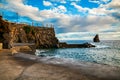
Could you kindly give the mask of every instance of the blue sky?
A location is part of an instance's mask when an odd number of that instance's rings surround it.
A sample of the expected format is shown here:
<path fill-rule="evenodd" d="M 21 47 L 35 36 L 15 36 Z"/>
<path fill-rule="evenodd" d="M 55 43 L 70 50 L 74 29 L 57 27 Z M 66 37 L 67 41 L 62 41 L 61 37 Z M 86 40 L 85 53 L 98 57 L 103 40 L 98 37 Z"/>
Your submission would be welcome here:
<path fill-rule="evenodd" d="M 99 34 L 101 39 L 104 40 L 120 40 L 120 5 L 119 0 L 0 0 L 0 10 L 2 14 L 3 12 L 3 18 L 13 22 L 26 23 L 31 25 L 33 21 L 35 26 L 37 23 L 39 26 L 48 24 L 51 25 L 51 24 L 54 25 L 55 31 L 57 36 L 59 40 L 92 40 L 92 38 L 96 35 L 94 34 Z"/>

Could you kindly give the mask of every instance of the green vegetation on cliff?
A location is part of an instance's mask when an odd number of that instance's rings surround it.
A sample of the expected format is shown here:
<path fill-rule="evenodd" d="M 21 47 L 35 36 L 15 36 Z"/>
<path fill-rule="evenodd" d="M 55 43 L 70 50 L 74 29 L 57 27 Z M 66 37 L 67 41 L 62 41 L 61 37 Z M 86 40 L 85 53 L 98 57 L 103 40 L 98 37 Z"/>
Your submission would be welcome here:
<path fill-rule="evenodd" d="M 30 33 L 34 35 L 35 33 L 34 28 L 33 28 L 29 26 L 24 26 L 23 28 L 26 34 L 30 34 Z"/>

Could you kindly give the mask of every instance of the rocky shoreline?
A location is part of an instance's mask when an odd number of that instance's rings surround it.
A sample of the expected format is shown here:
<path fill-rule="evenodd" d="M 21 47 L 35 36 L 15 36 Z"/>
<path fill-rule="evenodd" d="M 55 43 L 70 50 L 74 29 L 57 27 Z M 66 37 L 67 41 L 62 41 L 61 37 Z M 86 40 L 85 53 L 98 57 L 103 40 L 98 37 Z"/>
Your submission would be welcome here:
<path fill-rule="evenodd" d="M 77 44 L 68 44 L 64 42 L 65 43 L 59 43 L 58 49 L 59 48 L 89 48 L 94 47 L 96 46 L 89 43 Z"/>

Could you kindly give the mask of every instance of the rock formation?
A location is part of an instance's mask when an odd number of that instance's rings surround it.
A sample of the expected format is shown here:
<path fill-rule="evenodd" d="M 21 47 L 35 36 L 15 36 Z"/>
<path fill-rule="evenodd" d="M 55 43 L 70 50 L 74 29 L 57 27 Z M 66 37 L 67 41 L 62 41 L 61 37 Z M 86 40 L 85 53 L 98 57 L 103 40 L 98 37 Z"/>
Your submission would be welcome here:
<path fill-rule="evenodd" d="M 99 35 L 97 33 L 96 35 L 93 39 L 93 42 L 100 42 L 99 37 Z"/>
<path fill-rule="evenodd" d="M 87 48 L 94 47 L 96 46 L 89 43 L 77 44 L 68 44 L 64 42 L 65 43 L 59 43 L 59 48 Z"/>
<path fill-rule="evenodd" d="M 11 39 L 10 32 L 11 34 L 12 27 L 10 27 L 11 23 L 7 22 L 9 21 L 2 20 L 2 16 L 0 16 L 0 42 L 3 43 L 3 48 L 9 48 L 9 44 Z"/>
<path fill-rule="evenodd" d="M 38 48 L 56 48 L 58 43 L 59 43 L 58 39 L 55 37 L 55 33 L 54 28 L 50 27 L 35 27 L 24 24 L 18 24 L 9 22 L 2 19 L 2 16 L 0 16 L 0 42 L 3 43 L 3 47 L 6 48 L 11 48 L 13 42 L 14 43 L 35 43 L 37 49 Z"/>

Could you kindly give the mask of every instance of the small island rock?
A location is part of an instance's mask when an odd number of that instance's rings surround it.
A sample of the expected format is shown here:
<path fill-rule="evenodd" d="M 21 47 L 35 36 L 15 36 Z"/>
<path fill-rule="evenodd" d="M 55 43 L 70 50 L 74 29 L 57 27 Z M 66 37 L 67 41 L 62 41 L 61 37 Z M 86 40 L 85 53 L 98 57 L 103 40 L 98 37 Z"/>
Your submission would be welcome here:
<path fill-rule="evenodd" d="M 100 42 L 99 37 L 99 35 L 97 33 L 96 35 L 93 39 L 93 42 Z"/>

